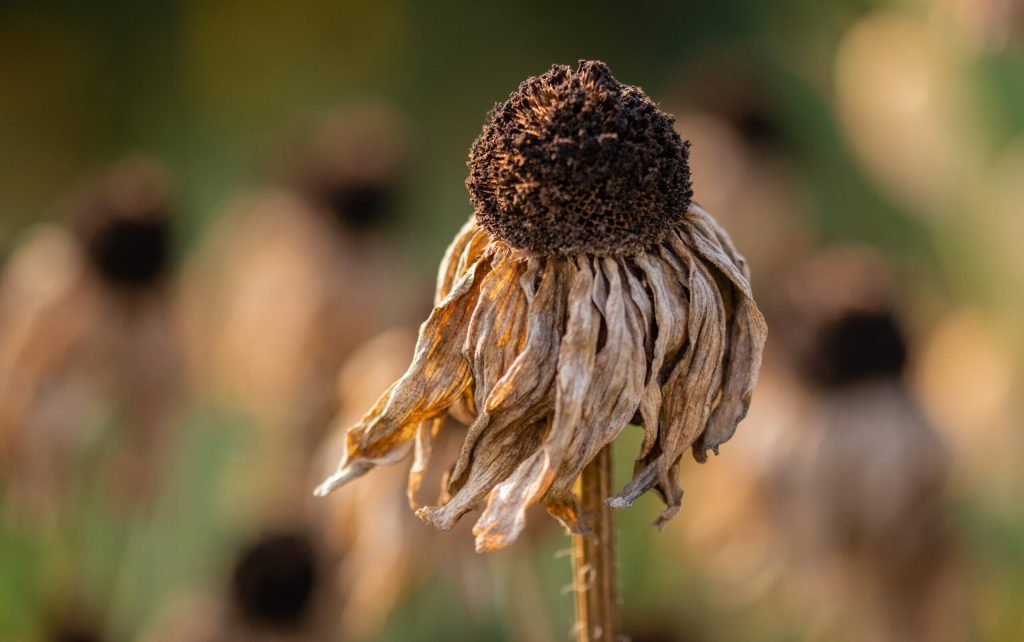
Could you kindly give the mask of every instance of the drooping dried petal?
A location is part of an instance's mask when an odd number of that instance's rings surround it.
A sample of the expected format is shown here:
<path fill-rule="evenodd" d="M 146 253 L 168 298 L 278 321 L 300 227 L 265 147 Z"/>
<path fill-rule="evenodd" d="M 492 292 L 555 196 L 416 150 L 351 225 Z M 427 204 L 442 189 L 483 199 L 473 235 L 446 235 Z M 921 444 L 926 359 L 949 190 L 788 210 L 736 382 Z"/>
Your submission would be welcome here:
<path fill-rule="evenodd" d="M 337 473 L 317 487 L 316 494 L 325 495 L 335 488 L 364 474 L 376 465 L 400 461 L 408 454 L 417 424 L 421 421 L 443 415 L 456 398 L 470 383 L 470 372 L 461 350 L 465 339 L 469 316 L 478 294 L 481 281 L 490 268 L 490 261 L 481 260 L 471 266 L 421 327 L 413 363 L 400 380 L 391 386 L 367 415 L 347 433 L 343 458 Z"/>
<path fill-rule="evenodd" d="M 477 444 L 471 471 L 463 486 L 442 505 L 435 507 L 425 507 L 418 510 L 416 514 L 429 523 L 442 530 L 449 530 L 461 516 L 477 507 L 496 485 L 515 471 L 517 466 L 537 451 L 547 430 L 547 422 L 538 422 L 534 424 L 517 425 L 515 429 L 487 431 Z M 511 541 L 503 537 L 504 544 Z M 488 550 L 498 547 L 494 544 Z"/>
<path fill-rule="evenodd" d="M 452 242 L 447 248 L 439 266 L 438 271 L 435 295 L 435 304 L 440 303 L 447 295 L 458 276 L 458 268 L 464 252 L 477 231 L 475 220 L 471 218 L 461 228 Z"/>
<path fill-rule="evenodd" d="M 555 371 L 558 352 L 560 329 L 563 319 L 568 278 L 567 269 L 559 264 L 552 264 L 542 273 L 538 287 L 527 276 L 534 272 L 529 268 L 521 283 L 527 302 L 526 335 L 522 350 L 488 395 L 475 422 L 471 425 L 449 484 L 457 490 L 474 454 L 474 449 L 484 430 L 500 431 L 513 424 L 534 423 L 553 409 L 554 395 L 551 386 Z"/>
<path fill-rule="evenodd" d="M 678 478 L 682 453 L 693 447 L 696 459 L 729 438 L 748 407 L 765 339 L 765 324 L 752 298 L 745 264 L 723 231 L 704 211 L 694 205 L 663 241 L 633 256 L 541 256 L 519 253 L 471 223 L 464 227 L 447 253 L 439 273 L 438 306 L 423 327 L 412 367 L 347 436 L 348 452 L 338 473 L 321 488 L 324 492 L 365 472 L 372 466 L 407 455 L 415 438 L 416 455 L 408 482 L 412 499 L 427 466 L 435 419 L 455 406 L 472 421 L 458 458 L 447 477 L 440 505 L 419 508 L 417 515 L 438 528 L 450 529 L 463 514 L 486 504 L 474 530 L 479 551 L 498 549 L 513 541 L 524 527 L 526 508 L 540 501 L 571 529 L 580 527 L 572 487 L 581 470 L 638 414 L 645 431 L 633 478 L 608 505 L 626 507 L 647 490 L 656 489 L 667 504 L 658 526 L 678 512 L 683 497 Z"/>
<path fill-rule="evenodd" d="M 659 427 L 659 417 L 662 401 L 662 386 L 665 380 L 663 370 L 666 362 L 671 363 L 682 348 L 686 339 L 689 298 L 680 276 L 659 256 L 651 254 L 638 257 L 637 262 L 652 294 L 655 319 L 656 338 L 646 386 L 640 408 L 645 434 L 638 462 L 647 456 L 656 443 Z"/>
<path fill-rule="evenodd" d="M 520 283 L 527 301 L 526 336 L 522 350 L 500 380 L 494 386 L 475 422 L 471 425 L 447 488 L 451 495 L 443 506 L 423 508 L 417 513 L 427 521 L 442 529 L 450 528 L 459 517 L 478 505 L 497 484 L 513 472 L 520 461 L 537 449 L 546 430 L 548 416 L 554 404 L 553 382 L 558 352 L 560 331 L 570 275 L 567 266 L 552 262 L 540 275 L 539 285 L 533 280 L 534 268 L 529 266 Z"/>
<path fill-rule="evenodd" d="M 435 294 L 435 305 L 439 304 L 447 297 L 453 286 L 480 257 L 483 251 L 492 240 L 489 234 L 479 228 L 476 224 L 475 219 L 470 219 L 461 229 L 453 242 L 446 251 L 439 268 L 437 286 Z"/>
<path fill-rule="evenodd" d="M 582 418 L 568 449 L 567 454 L 548 493 L 547 502 L 563 508 L 558 513 L 565 519 L 565 506 L 570 505 L 572 486 L 586 465 L 607 445 L 612 442 L 635 414 L 642 398 L 647 367 L 644 343 L 644 328 L 639 311 L 628 302 L 628 294 L 623 283 L 623 269 L 618 261 L 607 258 L 594 260 L 595 270 L 607 284 L 607 295 L 604 288 L 595 289 L 594 302 L 601 314 L 606 339 L 596 355 L 593 378 L 587 394 L 591 400 L 602 400 L 602 403 L 589 403 L 584 406 Z M 568 525 L 574 526 L 574 515 L 570 511 Z"/>
<path fill-rule="evenodd" d="M 525 509 L 540 499 L 549 487 L 579 425 L 593 375 L 600 328 L 598 313 L 593 297 L 603 287 L 600 275 L 593 270 L 588 258 L 580 258 L 570 264 L 575 268 L 569 296 L 566 332 L 559 349 L 556 379 L 555 406 L 550 428 L 541 448 L 519 464 L 514 473 L 491 492 L 487 508 L 474 529 L 478 544 L 499 547 L 512 541 L 521 530 L 525 522 Z"/>
<path fill-rule="evenodd" d="M 469 322 L 464 354 L 470 365 L 472 374 L 474 407 L 482 408 L 493 387 L 507 370 L 521 350 L 524 333 L 523 322 L 526 315 L 526 296 L 519 284 L 527 263 L 513 259 L 507 249 L 503 249 L 494 259 L 493 269 L 482 279 L 478 299 Z"/>
<path fill-rule="evenodd" d="M 734 310 L 729 322 L 728 353 L 724 376 L 725 385 L 718 405 L 709 421 L 708 427 L 694 446 L 694 456 L 699 461 L 705 461 L 707 449 L 718 453 L 718 447 L 732 436 L 738 424 L 747 414 L 761 364 L 761 358 L 767 334 L 767 326 L 753 299 L 746 263 L 736 251 L 728 237 L 709 214 L 698 206 L 692 206 L 686 219 L 698 221 L 703 226 L 694 226 L 691 236 L 698 253 L 727 277 L 735 289 Z M 704 236 L 702 228 L 712 232 L 714 237 Z"/>
<path fill-rule="evenodd" d="M 649 385 L 640 408 L 645 427 L 645 440 L 633 480 L 608 504 L 617 508 L 628 506 L 646 491 L 656 486 L 668 505 L 658 521 L 661 525 L 678 511 L 682 496 L 677 470 L 682 451 L 692 446 L 696 460 L 704 461 L 706 449 L 715 449 L 732 435 L 737 423 L 745 416 L 759 367 L 767 326 L 752 299 L 745 263 L 732 246 L 727 236 L 703 210 L 694 205 L 687 214 L 687 224 L 680 233 L 669 235 L 658 259 L 648 256 L 638 258 L 653 294 L 659 333 L 651 366 L 673 349 L 659 346 L 662 340 L 669 344 L 678 342 L 678 337 L 670 334 L 674 328 L 686 328 L 685 349 L 678 357 L 668 355 L 667 362 L 677 361 L 674 368 L 657 393 Z M 652 430 L 652 415 L 658 410 L 657 430 Z M 681 289 L 677 274 L 689 274 Z M 652 433 L 657 434 L 657 444 L 652 442 Z"/>
<path fill-rule="evenodd" d="M 426 473 L 433 446 L 433 442 L 438 430 L 443 422 L 443 417 L 436 417 L 422 422 L 417 426 L 414 447 L 414 459 L 408 475 L 407 490 L 407 497 L 411 508 L 415 510 L 421 507 L 418 497 L 418 493 L 421 486 L 423 477 Z"/>

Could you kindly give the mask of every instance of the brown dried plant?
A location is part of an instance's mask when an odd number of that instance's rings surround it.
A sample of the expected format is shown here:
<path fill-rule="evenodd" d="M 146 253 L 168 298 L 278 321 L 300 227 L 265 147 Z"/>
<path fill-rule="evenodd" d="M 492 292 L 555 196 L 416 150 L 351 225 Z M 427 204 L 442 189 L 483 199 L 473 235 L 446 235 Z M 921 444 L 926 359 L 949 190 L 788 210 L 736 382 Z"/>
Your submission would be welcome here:
<path fill-rule="evenodd" d="M 714 219 L 691 200 L 687 144 L 676 134 L 672 117 L 662 112 L 639 88 L 619 84 L 602 62 L 583 61 L 575 71 L 563 65 L 524 82 L 508 101 L 496 107 L 471 153 L 468 186 L 477 211 L 449 247 L 440 268 L 434 310 L 421 328 L 413 362 L 361 421 L 348 430 L 340 468 L 316 490 L 321 496 L 380 465 L 397 463 L 415 452 L 408 485 L 415 498 L 438 429 L 449 410 L 466 411 L 473 422 L 436 506 L 417 506 L 420 517 L 441 529 L 450 529 L 463 514 L 487 504 L 474 529 L 478 551 L 494 550 L 511 543 L 524 527 L 526 508 L 540 501 L 571 530 L 581 531 L 579 503 L 572 489 L 581 472 L 632 420 L 642 425 L 644 437 L 632 480 L 606 504 L 616 508 L 628 506 L 647 490 L 656 489 L 667 505 L 657 524 L 674 517 L 683 497 L 677 474 L 683 452 L 691 447 L 698 462 L 730 437 L 748 409 L 767 329 L 752 296 L 746 263 Z"/>
<path fill-rule="evenodd" d="M 176 329 L 172 264 L 174 205 L 166 169 L 151 159 L 128 157 L 84 182 L 64 202 L 70 225 L 44 224 L 30 230 L 12 253 L 0 277 L 0 476 L 18 512 L 50 520 L 66 504 L 71 474 L 86 452 L 94 448 L 104 419 L 114 419 L 119 427 L 111 474 L 116 490 L 115 497 L 132 505 L 152 499 L 174 431 L 183 384 L 181 341 Z"/>

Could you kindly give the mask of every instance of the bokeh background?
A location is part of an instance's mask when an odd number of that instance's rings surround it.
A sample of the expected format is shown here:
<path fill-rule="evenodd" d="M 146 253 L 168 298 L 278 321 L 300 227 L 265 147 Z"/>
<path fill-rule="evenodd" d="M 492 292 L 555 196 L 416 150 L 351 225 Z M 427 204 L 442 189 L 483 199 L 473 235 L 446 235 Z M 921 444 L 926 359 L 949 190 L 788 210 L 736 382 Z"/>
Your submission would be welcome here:
<path fill-rule="evenodd" d="M 1016 0 L 629 2 L 196 1 L 2 0 L 0 15 L 0 640 L 569 640 L 573 610 L 566 536 L 538 511 L 522 541 L 502 553 L 475 556 L 467 528 L 437 535 L 406 508 L 403 471 L 368 477 L 335 499 L 314 502 L 308 493 L 338 453 L 337 422 L 357 417 L 405 366 L 417 322 L 429 311 L 436 262 L 471 210 L 463 184 L 467 152 L 489 109 L 528 76 L 587 57 L 606 61 L 619 80 L 645 88 L 691 141 L 696 200 L 720 219 L 748 258 L 772 336 L 751 414 L 717 459 L 683 464 L 687 498 L 679 517 L 660 533 L 649 527 L 660 507 L 649 497 L 618 517 L 623 630 L 635 640 L 1024 640 L 1024 445 L 1020 434 L 1024 304 L 1024 4 Z M 618 480 L 625 483 L 640 431 L 628 431 L 616 450 Z"/>

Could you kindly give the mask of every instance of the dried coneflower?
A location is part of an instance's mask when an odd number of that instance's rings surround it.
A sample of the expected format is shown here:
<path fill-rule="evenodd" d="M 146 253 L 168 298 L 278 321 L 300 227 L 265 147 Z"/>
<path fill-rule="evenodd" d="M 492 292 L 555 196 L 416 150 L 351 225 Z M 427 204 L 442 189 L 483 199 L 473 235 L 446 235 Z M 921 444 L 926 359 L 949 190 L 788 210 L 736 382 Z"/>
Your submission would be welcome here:
<path fill-rule="evenodd" d="M 787 579 L 823 575 L 835 583 L 836 598 L 832 609 L 866 631 L 861 637 L 877 640 L 934 639 L 936 631 L 957 631 L 957 609 L 935 607 L 957 603 L 955 553 L 943 501 L 950 462 L 947 447 L 919 408 L 904 379 L 913 343 L 903 327 L 892 272 L 881 257 L 861 248 L 832 248 L 810 258 L 783 279 L 776 305 L 788 323 L 779 343 L 793 363 L 796 421 L 775 422 L 784 435 L 766 467 L 765 487 L 775 491 L 767 503 L 778 534 L 777 558 L 786 555 L 786 547 L 797 547 L 791 555 L 797 561 L 787 567 Z"/>
<path fill-rule="evenodd" d="M 454 407 L 467 410 L 473 421 L 437 506 L 420 507 L 417 514 L 438 528 L 449 529 L 463 514 L 487 502 L 474 530 L 478 551 L 489 551 L 508 545 L 523 529 L 527 507 L 539 501 L 580 537 L 589 586 L 604 586 L 611 532 L 607 507 L 626 507 L 648 490 L 657 489 L 667 506 L 658 523 L 676 514 L 683 496 L 677 473 L 683 451 L 691 447 L 698 461 L 729 438 L 746 412 L 759 366 L 767 327 L 752 298 L 746 265 L 726 234 L 692 198 L 687 145 L 674 130 L 674 119 L 660 110 L 639 88 L 619 84 L 601 62 L 582 61 L 575 71 L 563 65 L 528 80 L 494 111 L 470 152 L 468 188 L 476 211 L 448 250 L 440 268 L 435 308 L 421 328 L 413 362 L 363 419 L 348 431 L 339 471 L 316 489 L 322 495 L 381 464 L 394 463 L 416 450 L 410 480 L 414 491 L 442 418 Z M 615 497 L 608 497 L 608 446 L 635 416 L 645 433 L 632 480 Z M 613 618 L 598 624 L 584 612 L 585 637 L 614 636 Z M 606 594 L 604 610 L 613 610 Z"/>
<path fill-rule="evenodd" d="M 182 380 L 181 346 L 175 327 L 174 284 L 172 264 L 174 204 L 167 171 L 156 161 L 132 156 L 85 182 L 66 202 L 70 224 L 37 226 L 15 249 L 0 278 L 0 444 L 6 441 L 10 465 L 0 467 L 11 480 L 9 488 L 14 496 L 26 496 L 25 509 L 51 514 L 63 498 L 69 469 L 92 441 L 95 419 L 110 411 L 124 430 L 118 434 L 118 465 L 112 466 L 119 490 L 131 501 L 148 500 L 155 489 L 173 428 Z"/>

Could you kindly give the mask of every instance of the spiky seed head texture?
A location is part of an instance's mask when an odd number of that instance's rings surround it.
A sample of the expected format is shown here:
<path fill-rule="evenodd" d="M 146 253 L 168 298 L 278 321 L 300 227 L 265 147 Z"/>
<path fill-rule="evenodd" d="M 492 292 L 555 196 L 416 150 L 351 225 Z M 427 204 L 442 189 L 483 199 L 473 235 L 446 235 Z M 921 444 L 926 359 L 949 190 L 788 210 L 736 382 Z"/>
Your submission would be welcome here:
<path fill-rule="evenodd" d="M 491 233 L 515 248 L 535 253 L 562 256 L 583 253 L 603 256 L 632 255 L 662 240 L 668 231 L 677 228 L 692 199 L 687 147 L 674 128 L 674 117 L 661 111 L 640 88 L 619 83 L 602 61 L 580 61 L 577 69 L 555 64 L 546 74 L 525 80 L 506 102 L 494 107 L 480 137 L 472 145 L 469 162 L 470 174 L 466 184 L 480 224 Z"/>

